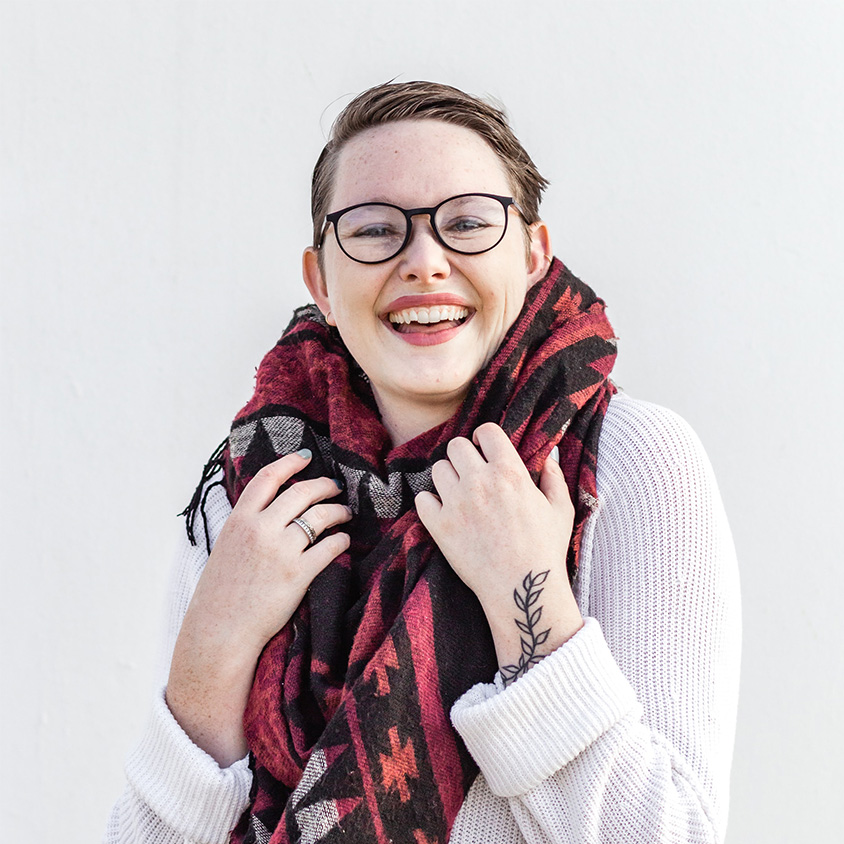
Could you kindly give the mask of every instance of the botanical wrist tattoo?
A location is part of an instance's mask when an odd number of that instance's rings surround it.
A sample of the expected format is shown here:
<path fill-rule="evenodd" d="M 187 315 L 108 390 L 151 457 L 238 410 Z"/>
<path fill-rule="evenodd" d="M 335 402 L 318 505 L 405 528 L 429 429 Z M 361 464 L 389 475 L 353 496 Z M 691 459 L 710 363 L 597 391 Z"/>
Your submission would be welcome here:
<path fill-rule="evenodd" d="M 516 605 L 524 615 L 525 621 L 514 619 L 516 625 L 521 632 L 521 652 L 518 663 L 501 667 L 500 671 L 505 687 L 526 673 L 529 668 L 539 662 L 545 656 L 537 654 L 537 649 L 548 639 L 550 627 L 537 634 L 536 629 L 542 614 L 542 607 L 536 605 L 543 590 L 541 586 L 546 580 L 550 570 L 546 570 L 534 576 L 531 570 L 522 581 L 523 596 L 516 588 L 513 594 Z"/>

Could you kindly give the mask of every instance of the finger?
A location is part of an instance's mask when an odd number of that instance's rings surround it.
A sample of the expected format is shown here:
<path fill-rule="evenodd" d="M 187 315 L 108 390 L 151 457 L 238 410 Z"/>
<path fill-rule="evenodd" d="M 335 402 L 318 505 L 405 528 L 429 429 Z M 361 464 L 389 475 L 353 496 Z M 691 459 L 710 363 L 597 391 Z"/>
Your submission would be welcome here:
<path fill-rule="evenodd" d="M 458 437 L 451 440 L 447 446 L 448 459 L 458 476 L 462 476 L 479 469 L 486 465 L 486 461 L 478 449 L 467 439 L 463 437 Z"/>
<path fill-rule="evenodd" d="M 307 510 L 300 516 L 296 516 L 284 529 L 284 544 L 302 551 L 318 542 L 321 534 L 329 528 L 349 521 L 352 516 L 352 511 L 341 504 L 322 504 Z"/>
<path fill-rule="evenodd" d="M 350 535 L 341 531 L 323 538 L 306 550 L 301 557 L 303 566 L 311 572 L 311 580 L 341 554 L 347 550 L 350 544 Z"/>
<path fill-rule="evenodd" d="M 298 452 L 286 455 L 262 467 L 247 484 L 238 500 L 237 505 L 241 510 L 260 511 L 266 508 L 273 500 L 278 493 L 279 488 L 295 474 L 303 469 L 310 461 L 312 454 L 307 448 Z"/>
<path fill-rule="evenodd" d="M 515 457 L 521 463 L 521 458 L 507 435 L 501 427 L 493 423 L 485 423 L 476 429 L 473 435 L 473 439 L 477 444 L 480 451 L 487 462 L 493 462 L 501 460 L 511 460 Z"/>
<path fill-rule="evenodd" d="M 339 494 L 340 488 L 334 480 L 326 477 L 322 477 L 296 482 L 286 489 L 267 507 L 266 511 L 273 514 L 273 518 L 277 518 L 286 523 L 303 514 L 306 510 L 322 500 L 333 497 Z"/>
<path fill-rule="evenodd" d="M 415 498 L 415 506 L 421 522 L 432 534 L 435 523 L 442 509 L 442 505 L 439 499 L 433 493 L 424 491 L 417 494 Z"/>
<path fill-rule="evenodd" d="M 341 504 L 322 503 L 310 507 L 299 516 L 293 519 L 285 528 L 286 537 L 284 541 L 303 550 L 312 544 L 315 544 L 322 533 L 329 528 L 349 521 L 352 517 L 352 512 L 350 508 Z M 308 527 L 313 533 L 313 538 L 309 532 Z"/>
<path fill-rule="evenodd" d="M 300 516 L 308 521 L 312 526 L 318 535 L 330 528 L 350 521 L 353 515 L 351 509 L 345 505 L 332 503 L 321 503 L 311 507 Z"/>
<path fill-rule="evenodd" d="M 540 475 L 539 488 L 554 508 L 564 512 L 573 509 L 568 487 L 565 477 L 559 464 L 553 455 L 549 455 L 544 464 Z"/>
<path fill-rule="evenodd" d="M 456 487 L 459 482 L 459 477 L 449 460 L 440 460 L 435 463 L 432 468 L 432 480 L 439 496 L 447 495 L 450 491 Z"/>

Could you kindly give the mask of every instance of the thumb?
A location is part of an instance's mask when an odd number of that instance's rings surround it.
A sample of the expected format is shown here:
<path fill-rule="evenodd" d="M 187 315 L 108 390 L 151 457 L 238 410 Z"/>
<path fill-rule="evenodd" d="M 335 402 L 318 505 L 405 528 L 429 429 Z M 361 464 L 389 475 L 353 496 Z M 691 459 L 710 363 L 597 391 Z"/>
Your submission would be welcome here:
<path fill-rule="evenodd" d="M 559 464 L 553 453 L 546 460 L 542 469 L 539 482 L 539 488 L 554 508 L 564 511 L 573 509 L 567 483 Z"/>

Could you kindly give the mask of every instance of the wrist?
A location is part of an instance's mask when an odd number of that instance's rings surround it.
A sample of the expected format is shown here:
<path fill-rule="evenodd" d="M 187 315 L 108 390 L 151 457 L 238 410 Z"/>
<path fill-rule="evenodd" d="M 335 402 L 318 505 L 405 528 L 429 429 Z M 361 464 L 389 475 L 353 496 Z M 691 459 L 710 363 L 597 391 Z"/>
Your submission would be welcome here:
<path fill-rule="evenodd" d="M 564 572 L 538 571 L 534 569 L 518 578 L 518 585 L 506 594 L 488 595 L 480 599 L 492 634 L 498 662 L 505 684 L 518 678 L 544 657 L 551 653 L 578 632 L 584 625 L 583 618 L 573 596 Z"/>
<path fill-rule="evenodd" d="M 245 756 L 248 750 L 245 739 L 242 723 L 251 684 L 252 674 L 245 681 L 243 673 L 228 680 L 221 671 L 210 675 L 193 665 L 189 666 L 173 663 L 165 692 L 165 700 L 174 718 L 194 744 L 210 755 L 222 767 L 227 767 Z"/>

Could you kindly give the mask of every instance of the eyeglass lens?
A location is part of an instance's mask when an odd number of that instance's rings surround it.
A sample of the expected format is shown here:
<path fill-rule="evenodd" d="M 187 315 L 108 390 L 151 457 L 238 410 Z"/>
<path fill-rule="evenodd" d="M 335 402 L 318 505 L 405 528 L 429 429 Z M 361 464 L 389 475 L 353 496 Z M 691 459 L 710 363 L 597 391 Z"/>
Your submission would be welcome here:
<path fill-rule="evenodd" d="M 451 199 L 439 206 L 434 216 L 434 227 L 443 243 L 453 250 L 466 254 L 483 252 L 497 245 L 504 235 L 507 219 L 507 210 L 502 202 L 494 198 L 477 195 L 470 195 Z M 346 253 L 355 260 L 366 262 L 377 262 L 387 260 L 401 251 L 407 236 L 408 219 L 400 209 L 387 204 L 367 204 L 347 211 L 337 220 L 336 229 L 339 242 Z"/>

